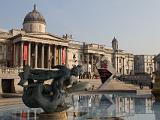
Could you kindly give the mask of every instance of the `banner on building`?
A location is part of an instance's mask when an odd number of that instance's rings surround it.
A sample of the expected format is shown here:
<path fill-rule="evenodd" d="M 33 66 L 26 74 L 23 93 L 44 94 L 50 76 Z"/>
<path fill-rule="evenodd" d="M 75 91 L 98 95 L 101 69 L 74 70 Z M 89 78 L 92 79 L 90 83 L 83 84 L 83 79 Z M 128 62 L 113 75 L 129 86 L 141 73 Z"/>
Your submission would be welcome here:
<path fill-rule="evenodd" d="M 23 59 L 26 60 L 27 60 L 28 56 L 28 43 L 25 43 L 24 46 L 23 55 Z"/>
<path fill-rule="evenodd" d="M 62 64 L 64 64 L 65 66 L 66 62 L 66 48 L 63 48 L 62 51 Z"/>
<path fill-rule="evenodd" d="M 59 50 L 60 49 L 56 48 L 56 63 L 59 64 Z"/>

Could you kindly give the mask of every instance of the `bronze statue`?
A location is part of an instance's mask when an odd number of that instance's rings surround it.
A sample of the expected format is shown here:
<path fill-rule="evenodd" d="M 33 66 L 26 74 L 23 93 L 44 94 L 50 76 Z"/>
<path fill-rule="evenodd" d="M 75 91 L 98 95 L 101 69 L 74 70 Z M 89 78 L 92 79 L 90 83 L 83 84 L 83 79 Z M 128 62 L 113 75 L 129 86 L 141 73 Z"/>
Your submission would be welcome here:
<path fill-rule="evenodd" d="M 24 88 L 23 93 L 22 99 L 25 105 L 31 108 L 37 108 L 39 107 L 43 109 L 46 113 L 50 113 L 58 111 L 61 111 L 67 108 L 67 107 L 65 104 L 65 97 L 67 90 L 69 91 L 84 90 L 88 89 L 88 83 L 84 83 L 80 82 L 76 79 L 82 71 L 81 66 L 75 66 L 71 69 L 70 69 L 65 66 L 61 65 L 56 65 L 53 70 L 31 69 L 29 66 L 25 66 L 22 73 L 21 71 L 19 74 L 19 75 L 21 79 L 18 85 L 20 85 Z M 52 80 L 52 83 L 50 84 L 44 84 L 44 80 L 45 82 L 47 80 Z M 25 83 L 28 82 L 28 83 L 26 86 Z"/>

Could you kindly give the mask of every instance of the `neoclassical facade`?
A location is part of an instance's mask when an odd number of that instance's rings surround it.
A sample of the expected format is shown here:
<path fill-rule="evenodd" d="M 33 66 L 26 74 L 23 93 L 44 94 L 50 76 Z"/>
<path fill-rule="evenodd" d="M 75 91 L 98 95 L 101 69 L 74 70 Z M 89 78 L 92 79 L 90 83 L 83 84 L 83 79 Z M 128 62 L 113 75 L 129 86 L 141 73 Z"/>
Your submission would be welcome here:
<path fill-rule="evenodd" d="M 20 87 L 17 86 L 18 80 L 19 82 L 18 72 L 22 70 L 23 66 L 28 65 L 35 69 L 52 69 L 56 65 L 65 65 L 70 68 L 76 65 L 81 65 L 85 66 L 86 73 L 89 69 L 89 64 L 91 67 L 91 71 L 92 73 L 96 72 L 95 64 L 104 56 L 108 58 L 108 59 L 113 65 L 116 70 L 118 75 L 121 74 L 130 74 L 134 69 L 134 58 L 133 54 L 129 53 L 123 51 L 118 48 L 118 41 L 115 37 L 112 41 L 112 47 L 107 47 L 104 45 L 100 45 L 95 43 L 91 43 L 81 42 L 74 40 L 71 35 L 67 35 L 59 36 L 46 32 L 46 22 L 44 18 L 41 13 L 37 9 L 35 4 L 33 10 L 26 15 L 23 22 L 23 27 L 21 30 L 13 29 L 9 31 L 3 30 L 0 29 L 0 67 L 1 65 L 0 73 L 1 75 L 0 80 L 0 92 L 9 92 L 20 91 Z M 3 89 L 3 85 L 9 84 L 12 89 L 8 90 L 5 86 Z"/>
<path fill-rule="evenodd" d="M 31 66 L 33 68 L 46 68 L 50 69 L 54 66 L 58 64 L 62 64 L 66 65 L 67 63 L 67 56 L 68 40 L 66 40 L 57 36 L 45 33 L 28 33 L 24 34 L 19 34 L 8 39 L 12 40 L 13 58 L 11 62 L 13 62 L 12 65 L 15 66 L 23 68 L 23 66 L 27 64 Z"/>
<path fill-rule="evenodd" d="M 15 66 L 23 68 L 23 66 L 27 64 L 33 68 L 46 68 L 50 69 L 54 66 L 58 64 L 62 64 L 67 65 L 67 53 L 68 43 L 70 41 L 66 39 L 46 32 L 46 23 L 44 17 L 36 10 L 36 6 L 34 4 L 34 9 L 25 16 L 23 23 L 23 29 L 24 33 L 20 33 L 9 38 L 10 41 L 12 41 L 12 50 L 13 52 L 12 57 L 13 55 L 11 62 L 13 66 Z"/>
<path fill-rule="evenodd" d="M 135 60 L 134 65 L 134 69 L 135 73 L 147 73 L 151 75 L 152 77 L 153 75 L 152 74 L 155 70 L 155 66 L 156 66 L 154 61 L 155 55 L 134 55 L 134 62 Z"/>
<path fill-rule="evenodd" d="M 118 49 L 114 50 L 114 42 L 116 39 L 116 45 L 118 48 L 118 42 L 115 37 L 112 41 L 112 44 L 113 48 L 106 47 L 106 46 L 93 43 L 87 44 L 85 42 L 81 42 L 71 41 L 69 42 L 68 51 L 69 56 L 68 59 L 69 67 L 70 67 L 75 64 L 86 65 L 86 71 L 87 69 L 89 64 L 91 64 L 91 71 L 94 72 L 95 72 L 96 67 L 95 66 L 98 60 L 99 61 L 104 55 L 113 65 L 113 66 L 116 70 L 117 75 L 122 75 L 120 74 L 127 75 L 128 75 L 134 72 L 134 56 L 133 54 L 124 52 L 124 51 L 117 48 Z"/>

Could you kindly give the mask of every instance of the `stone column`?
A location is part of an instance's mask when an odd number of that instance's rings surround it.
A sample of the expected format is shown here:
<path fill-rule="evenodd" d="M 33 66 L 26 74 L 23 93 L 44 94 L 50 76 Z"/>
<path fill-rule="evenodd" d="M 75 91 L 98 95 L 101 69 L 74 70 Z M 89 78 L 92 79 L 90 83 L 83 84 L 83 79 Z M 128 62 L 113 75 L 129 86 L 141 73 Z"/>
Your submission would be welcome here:
<path fill-rule="evenodd" d="M 129 67 L 130 62 L 128 58 L 128 73 L 129 71 L 128 75 L 130 72 L 129 73 L 130 70 L 130 65 Z"/>
<path fill-rule="evenodd" d="M 68 47 L 66 47 L 66 62 L 65 62 L 67 67 L 69 67 L 68 64 Z"/>
<path fill-rule="evenodd" d="M 41 54 L 41 68 L 44 68 L 44 44 L 42 44 L 42 48 L 41 51 L 42 49 Z"/>
<path fill-rule="evenodd" d="M 157 68 L 157 62 L 155 62 L 155 71 L 159 70 Z"/>
<path fill-rule="evenodd" d="M 56 44 L 54 47 L 54 66 L 56 66 L 57 65 L 56 60 Z"/>
<path fill-rule="evenodd" d="M 58 64 L 62 65 L 62 46 L 60 46 L 60 63 Z"/>
<path fill-rule="evenodd" d="M 89 71 L 88 66 L 89 68 L 89 52 L 87 55 L 87 73 Z"/>
<path fill-rule="evenodd" d="M 123 76 L 125 73 L 125 67 L 124 62 L 125 58 L 122 58 L 123 62 Z"/>
<path fill-rule="evenodd" d="M 119 62 L 118 60 L 119 60 L 117 55 L 116 60 L 116 69 L 118 74 L 119 70 L 119 64 L 118 66 Z"/>
<path fill-rule="evenodd" d="M 50 52 L 50 43 L 48 46 L 48 69 L 50 69 L 51 65 Z"/>
<path fill-rule="evenodd" d="M 37 62 L 38 50 L 38 45 L 39 44 L 35 43 L 35 68 L 37 68 Z"/>
<path fill-rule="evenodd" d="M 2 79 L 0 79 L 0 87 L 1 85 L 0 89 L 0 93 L 3 93 L 2 88 Z"/>
<path fill-rule="evenodd" d="M 85 56 L 84 58 L 84 51 L 82 54 L 82 66 L 85 62 L 85 58 L 84 60 Z"/>
<path fill-rule="evenodd" d="M 16 63 L 16 43 L 13 43 L 13 64 L 15 67 Z"/>
<path fill-rule="evenodd" d="M 93 73 L 93 53 L 91 56 L 91 70 Z"/>
<path fill-rule="evenodd" d="M 160 68 L 160 63 L 157 62 L 158 68 L 157 66 L 159 72 Z"/>
<path fill-rule="evenodd" d="M 101 55 L 99 53 L 98 60 L 99 62 L 101 59 Z"/>
<path fill-rule="evenodd" d="M 19 66 L 19 62 L 20 54 L 19 48 L 19 44 L 16 44 L 15 42 L 15 65 L 18 66 Z"/>
<path fill-rule="evenodd" d="M 20 66 L 22 69 L 23 65 L 23 49 L 24 43 L 25 42 L 21 41 L 21 45 L 20 58 Z"/>
<path fill-rule="evenodd" d="M 28 42 L 28 64 L 30 67 L 31 63 L 31 42 Z"/>

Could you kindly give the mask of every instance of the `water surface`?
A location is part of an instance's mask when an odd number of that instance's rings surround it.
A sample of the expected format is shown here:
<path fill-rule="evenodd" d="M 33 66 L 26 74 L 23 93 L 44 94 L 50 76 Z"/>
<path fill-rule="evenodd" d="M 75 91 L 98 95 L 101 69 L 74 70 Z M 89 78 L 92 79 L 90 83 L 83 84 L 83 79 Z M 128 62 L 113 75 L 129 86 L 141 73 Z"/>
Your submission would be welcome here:
<path fill-rule="evenodd" d="M 106 94 L 101 94 L 81 95 L 73 95 L 69 98 L 66 100 L 68 105 L 71 107 L 67 110 L 68 120 L 97 120 L 106 120 L 110 118 L 122 120 L 160 120 L 160 102 L 155 102 L 155 101 L 152 95 L 138 95 L 127 93 L 110 93 Z M 23 105 L 12 105 L 8 106 L 2 106 L 0 109 L 0 120 L 38 120 L 39 118 L 39 114 L 44 111 L 40 109 L 34 109 L 28 108 Z"/>

